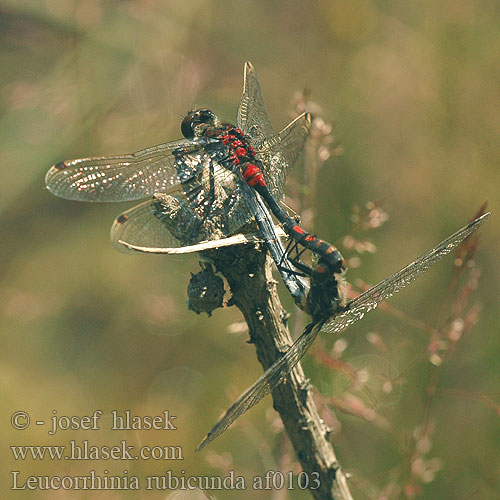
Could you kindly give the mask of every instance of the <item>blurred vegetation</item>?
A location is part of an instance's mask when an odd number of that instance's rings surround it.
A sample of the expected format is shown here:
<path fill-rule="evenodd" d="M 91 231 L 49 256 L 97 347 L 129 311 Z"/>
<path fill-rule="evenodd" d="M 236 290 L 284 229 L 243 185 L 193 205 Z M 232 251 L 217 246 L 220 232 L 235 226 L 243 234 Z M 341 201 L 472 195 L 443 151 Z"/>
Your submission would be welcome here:
<path fill-rule="evenodd" d="M 201 455 L 191 452 L 222 410 L 261 373 L 245 332 L 229 326 L 242 320 L 236 309 L 217 310 L 211 319 L 187 312 L 185 290 L 191 273 L 199 270 L 196 257 L 128 256 L 115 251 L 107 238 L 111 222 L 128 204 L 91 205 L 57 199 L 44 190 L 44 176 L 49 166 L 62 159 L 127 152 L 180 137 L 179 122 L 185 111 L 196 106 L 210 107 L 226 120 L 234 120 L 241 89 L 243 61 L 252 60 L 259 76 L 270 115 L 277 130 L 289 121 L 295 93 L 308 87 L 326 122 L 336 122 L 334 134 L 344 153 L 325 160 L 314 188 L 315 231 L 358 259 L 347 279 L 373 283 L 394 271 L 466 223 L 486 199 L 494 216 L 481 230 L 475 270 L 482 267 L 484 275 L 466 279 L 453 297 L 447 295 L 455 261 L 450 257 L 389 303 L 392 309 L 373 312 L 338 339 L 323 338 L 304 366 L 315 385 L 341 463 L 351 473 L 354 498 L 497 499 L 500 493 L 498 436 L 500 355 L 499 300 L 500 84 L 500 4 L 496 1 L 407 2 L 363 0 L 249 2 L 201 1 L 0 0 L 1 67 L 0 166 L 1 279 L 0 290 L 3 474 L 2 498 L 132 499 L 166 499 L 168 492 L 10 492 L 10 469 L 25 475 L 82 475 L 92 469 L 143 476 L 172 470 L 190 475 L 218 475 L 232 469 L 249 479 L 270 469 L 299 471 L 269 397 Z M 94 444 L 158 444 L 183 446 L 186 458 L 181 462 L 144 461 L 116 462 L 13 461 L 7 445 L 65 444 L 71 439 L 87 439 Z M 127 410 L 139 415 L 156 415 L 167 409 L 177 417 L 177 432 L 111 432 L 105 419 L 100 432 L 68 431 L 49 437 L 44 426 L 16 432 L 9 424 L 12 412 L 29 410 L 33 421 L 59 415 L 89 415 L 95 410 Z M 359 254 L 341 245 L 353 231 L 353 210 L 364 211 L 382 205 L 391 219 L 375 232 L 360 235 L 376 253 Z M 307 491 L 273 493 L 250 490 L 213 492 L 216 498 L 309 498 Z M 474 323 L 463 337 L 436 337 L 449 318 L 467 319 L 473 313 Z M 472 283 L 465 309 L 456 310 L 462 289 Z M 298 164 L 290 181 L 293 190 L 302 175 Z M 326 351 L 335 362 L 333 368 L 321 357 Z M 174 498 L 203 498 L 197 492 Z"/>

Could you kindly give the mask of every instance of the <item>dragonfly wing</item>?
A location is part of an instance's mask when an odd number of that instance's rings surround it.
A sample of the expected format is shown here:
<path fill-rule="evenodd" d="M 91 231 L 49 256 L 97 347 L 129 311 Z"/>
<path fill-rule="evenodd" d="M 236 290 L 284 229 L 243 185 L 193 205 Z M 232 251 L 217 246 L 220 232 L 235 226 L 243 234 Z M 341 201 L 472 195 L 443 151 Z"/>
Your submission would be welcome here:
<path fill-rule="evenodd" d="M 279 133 L 255 145 L 255 149 L 257 157 L 263 164 L 263 169 L 266 181 L 274 197 L 279 200 L 283 197 L 286 178 L 289 171 L 304 148 L 305 142 L 309 133 L 311 125 L 311 115 L 308 113 L 304 113 L 295 119 Z"/>
<path fill-rule="evenodd" d="M 320 331 L 319 325 L 315 326 L 311 324 L 306 329 L 302 335 L 298 338 L 279 360 L 274 363 L 250 388 L 246 390 L 224 414 L 197 447 L 196 451 L 200 451 L 205 446 L 224 432 L 236 419 L 258 403 L 264 397 L 273 391 L 288 375 L 301 359 Z"/>
<path fill-rule="evenodd" d="M 454 248 L 481 225 L 491 214 L 487 213 L 479 217 L 407 266 L 381 282 L 348 303 L 343 310 L 324 322 L 309 325 L 303 333 L 283 356 L 270 367 L 251 387 L 244 392 L 232 406 L 228 409 L 198 446 L 197 451 L 201 450 L 206 445 L 221 434 L 240 416 L 256 404 L 282 382 L 303 356 L 320 331 L 332 333 L 338 333 L 354 322 L 361 318 L 379 303 L 393 295 L 413 281 L 426 270 Z"/>
<path fill-rule="evenodd" d="M 184 200 L 168 195 L 157 195 L 159 196 L 142 203 L 124 212 L 116 218 L 111 229 L 111 239 L 116 248 L 127 253 L 172 254 L 182 254 L 200 252 L 205 250 L 240 244 L 261 242 L 262 238 L 258 233 L 244 234 L 238 234 L 225 238 L 210 240 L 203 240 L 196 243 L 196 238 L 191 238 L 191 244 L 180 246 L 186 235 L 188 227 L 192 222 L 192 214 L 186 213 L 187 217 L 186 223 L 181 226 L 179 220 L 182 216 L 182 204 Z M 159 217 L 155 214 L 159 211 L 158 203 L 169 206 L 171 217 L 167 221 L 165 213 Z M 276 233 L 283 237 L 285 234 L 280 227 L 276 227 Z M 203 238 L 202 233 L 198 238 Z"/>
<path fill-rule="evenodd" d="M 485 213 L 452 235 L 405 267 L 390 276 L 349 302 L 341 313 L 324 322 L 321 331 L 329 333 L 338 333 L 356 321 L 362 318 L 366 313 L 375 308 L 381 302 L 389 298 L 404 288 L 449 253 L 482 224 L 488 219 L 491 214 Z"/>
<path fill-rule="evenodd" d="M 244 69 L 244 82 L 243 93 L 239 105 L 237 115 L 237 124 L 240 129 L 258 143 L 275 134 L 270 122 L 262 95 L 259 82 L 252 64 L 246 61 Z"/>
<path fill-rule="evenodd" d="M 117 217 L 114 222 L 111 229 L 111 240 L 114 246 L 119 250 L 125 252 L 141 251 L 133 247 L 152 248 L 160 248 L 177 249 L 180 245 L 180 241 L 170 232 L 162 221 L 154 215 L 156 199 L 150 199 L 124 212 Z M 180 201 L 172 196 L 172 204 L 176 204 Z"/>
<path fill-rule="evenodd" d="M 257 154 L 257 158 L 262 161 L 266 180 L 273 195 L 278 199 L 283 198 L 285 181 L 288 170 L 292 167 L 303 148 L 311 125 L 311 118 L 309 114 L 305 113 L 299 116 L 280 132 L 275 134 L 268 116 L 257 76 L 251 63 L 246 62 L 244 72 L 244 87 L 237 114 L 237 123 L 244 133 L 250 136 Z"/>
<path fill-rule="evenodd" d="M 170 192 L 178 188 L 179 184 L 174 153 L 181 148 L 189 148 L 193 146 L 192 141 L 180 140 L 147 148 L 132 154 L 78 159 L 61 162 L 53 166 L 48 172 L 45 179 L 47 188 L 55 195 L 63 198 L 81 201 L 108 202 L 135 200 L 151 196 L 157 192 Z"/>
<path fill-rule="evenodd" d="M 111 240 L 119 250 L 127 252 L 164 253 L 188 253 L 232 244 L 243 243 L 241 236 L 224 243 L 218 242 L 234 234 L 253 216 L 247 202 L 238 188 L 238 181 L 231 178 L 232 174 L 212 161 L 213 165 L 199 170 L 199 174 L 190 179 L 187 193 L 178 193 L 174 196 L 166 193 L 157 193 L 153 198 L 126 211 L 116 218 L 111 230 Z M 212 176 L 208 175 L 212 169 Z"/>
<path fill-rule="evenodd" d="M 218 148 L 218 142 L 210 138 L 197 138 L 191 141 L 182 140 L 153 147 L 128 155 L 82 159 L 63 162 L 51 168 L 46 177 L 47 186 L 51 192 L 62 197 L 85 201 L 119 201 L 136 199 L 156 195 L 154 199 L 124 213 L 116 219 L 112 229 L 112 240 L 118 248 L 126 251 L 139 249 L 133 247 L 154 248 L 173 248 L 184 245 L 192 245 L 204 240 L 213 240 L 234 234 L 254 215 L 242 195 L 237 174 L 222 165 L 227 161 L 227 153 L 224 148 Z"/>

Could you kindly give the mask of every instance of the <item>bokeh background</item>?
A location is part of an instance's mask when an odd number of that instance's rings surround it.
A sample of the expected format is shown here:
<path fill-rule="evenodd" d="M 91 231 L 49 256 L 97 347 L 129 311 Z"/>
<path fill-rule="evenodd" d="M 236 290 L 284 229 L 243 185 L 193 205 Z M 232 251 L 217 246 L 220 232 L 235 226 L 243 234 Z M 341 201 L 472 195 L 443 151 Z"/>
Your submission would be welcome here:
<path fill-rule="evenodd" d="M 11 469 L 26 475 L 85 475 L 92 469 L 139 476 L 164 474 L 169 468 L 180 475 L 225 475 L 230 469 L 250 480 L 268 470 L 300 471 L 269 397 L 200 455 L 192 451 L 223 409 L 262 372 L 236 309 L 217 310 L 210 319 L 187 311 L 185 290 L 191 273 L 199 269 L 196 256 L 133 256 L 117 253 L 108 240 L 108 230 L 115 216 L 132 204 L 91 205 L 57 199 L 44 189 L 44 176 L 49 166 L 63 159 L 128 152 L 180 137 L 179 123 L 185 111 L 196 106 L 210 107 L 226 120 L 233 120 L 241 92 L 243 62 L 252 61 L 260 78 L 268 110 L 276 130 L 287 124 L 296 107 L 296 94 L 306 88 L 326 124 L 334 122 L 335 153 L 323 163 L 306 208 L 313 209 L 315 232 L 339 245 L 353 263 L 348 280 L 375 283 L 466 223 L 486 200 L 494 216 L 482 227 L 472 277 L 463 272 L 459 289 L 453 289 L 454 259 L 450 257 L 389 303 L 393 309 L 375 311 L 347 331 L 341 340 L 324 338 L 303 364 L 314 385 L 322 413 L 334 430 L 332 437 L 340 462 L 350 474 L 354 498 L 499 499 L 498 405 L 500 365 L 498 229 L 500 180 L 500 4 L 496 1 L 411 2 L 362 0 L 248 2 L 198 1 L 0 0 L 1 113 L 0 122 L 0 253 L 2 498 L 45 499 L 164 499 L 172 492 L 11 491 Z M 184 461 L 74 462 L 51 460 L 14 461 L 8 445 L 64 445 L 71 439 L 88 439 L 91 444 L 182 445 Z M 98 408 L 105 412 L 100 431 L 65 431 L 49 437 L 45 426 L 15 432 L 10 425 L 10 414 L 26 409 L 35 421 L 57 415 L 88 415 Z M 140 415 L 156 415 L 167 409 L 177 417 L 177 432 L 109 432 L 109 412 L 114 409 Z M 213 491 L 214 498 L 311 498 L 299 490 L 266 491 Z M 369 221 L 372 208 L 383 207 L 390 219 L 374 231 L 356 231 L 352 215 L 356 208 Z M 303 182 L 300 161 L 290 179 L 292 190 Z M 305 319 L 292 316 L 291 324 L 296 334 Z M 206 498 L 198 491 L 174 498 Z M 292 313 L 293 305 L 283 292 L 283 302 Z"/>

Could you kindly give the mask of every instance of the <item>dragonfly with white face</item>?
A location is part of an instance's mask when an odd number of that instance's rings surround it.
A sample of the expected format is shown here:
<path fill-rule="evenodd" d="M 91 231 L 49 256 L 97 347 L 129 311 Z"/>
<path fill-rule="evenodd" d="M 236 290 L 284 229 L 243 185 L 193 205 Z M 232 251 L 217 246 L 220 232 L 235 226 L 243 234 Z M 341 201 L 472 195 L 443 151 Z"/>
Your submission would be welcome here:
<path fill-rule="evenodd" d="M 147 148 L 132 154 L 78 159 L 58 163 L 49 170 L 46 177 L 47 188 L 55 195 L 72 200 L 99 202 L 117 202 L 153 197 L 116 217 L 111 230 L 111 240 L 120 250 L 167 254 L 196 252 L 219 247 L 256 241 L 265 241 L 287 287 L 299 306 L 304 307 L 308 286 L 289 259 L 280 238 L 284 231 L 276 228 L 266 204 L 239 167 L 244 164 L 257 168 L 265 180 L 265 193 L 274 201 L 283 199 L 286 175 L 302 150 L 311 125 L 310 115 L 303 113 L 280 132 L 275 134 L 268 118 L 258 79 L 251 64 L 246 62 L 244 72 L 244 87 L 237 114 L 237 127 L 221 123 L 209 109 L 190 111 L 180 126 L 184 139 Z M 256 234 L 242 234 L 237 232 L 252 219 L 256 220 L 260 231 Z M 320 251 L 329 248 L 316 238 Z M 300 237 L 310 245 L 307 233 L 302 232 Z M 291 230 L 298 226 L 289 224 Z"/>
<path fill-rule="evenodd" d="M 450 252 L 490 217 L 491 213 L 485 213 L 397 272 L 391 275 L 344 305 L 335 276 L 332 275 L 329 282 L 322 281 L 316 284 L 312 278 L 311 283 L 311 292 L 317 301 L 322 303 L 322 307 L 311 308 L 317 312 L 313 316 L 313 322 L 307 326 L 302 334 L 278 360 L 248 389 L 232 404 L 198 446 L 197 452 L 224 432 L 236 419 L 258 403 L 264 397 L 272 392 L 280 383 L 284 382 L 291 371 L 301 359 L 320 332 L 337 334 L 361 318 L 370 311 L 376 308 L 379 303 L 389 298 L 404 288 Z"/>

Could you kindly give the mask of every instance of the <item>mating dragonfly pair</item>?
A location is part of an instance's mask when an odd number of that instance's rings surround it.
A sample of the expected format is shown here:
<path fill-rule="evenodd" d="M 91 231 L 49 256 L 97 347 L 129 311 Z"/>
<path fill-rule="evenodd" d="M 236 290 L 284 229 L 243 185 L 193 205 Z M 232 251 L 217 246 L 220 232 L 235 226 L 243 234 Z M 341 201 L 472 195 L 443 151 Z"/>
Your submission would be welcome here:
<path fill-rule="evenodd" d="M 283 381 L 305 353 L 320 331 L 338 333 L 411 282 L 455 247 L 486 220 L 490 214 L 482 215 L 410 264 L 346 304 L 341 305 L 338 278 L 345 270 L 342 256 L 334 246 L 306 232 L 280 205 L 287 173 L 302 150 L 311 125 L 311 117 L 306 113 L 298 117 L 279 133 L 274 132 L 266 111 L 258 80 L 251 64 L 246 62 L 244 72 L 244 87 L 237 114 L 237 126 L 221 123 L 211 110 L 201 109 L 189 112 L 182 122 L 181 129 L 184 139 L 159 145 L 126 155 L 78 159 L 58 163 L 49 170 L 45 179 L 48 189 L 57 196 L 80 201 L 113 202 L 151 198 L 117 217 L 111 229 L 111 239 L 120 250 L 167 254 L 195 252 L 254 241 L 265 242 L 289 291 L 298 305 L 312 315 L 312 322 L 286 353 L 263 374 L 229 409 L 199 445 L 199 450 L 229 427 L 233 421 L 257 403 Z M 253 218 L 259 227 L 258 234 L 237 234 L 240 229 Z M 273 213 L 291 243 L 285 248 L 269 211 Z M 311 268 L 299 259 L 304 251 L 309 250 L 318 258 Z"/>
<path fill-rule="evenodd" d="M 153 198 L 123 213 L 115 220 L 111 232 L 112 242 L 121 249 L 154 253 L 187 253 L 244 242 L 250 239 L 235 235 L 248 220 L 255 219 L 259 228 L 259 237 L 266 242 L 287 287 L 298 305 L 304 309 L 308 307 L 306 299 L 308 287 L 301 277 L 315 273 L 320 278 L 342 270 L 343 260 L 337 249 L 303 230 L 276 201 L 283 197 L 286 175 L 302 150 L 311 125 L 310 115 L 304 112 L 278 134 L 274 133 L 267 115 L 258 80 L 251 64 L 245 63 L 244 88 L 238 111 L 237 126 L 222 124 L 210 110 L 204 109 L 189 112 L 182 122 L 181 129 L 184 139 L 148 148 L 129 155 L 80 159 L 61 162 L 51 168 L 46 177 L 47 188 L 58 196 L 75 200 L 101 202 L 129 201 L 149 196 Z M 321 256 L 322 264 L 311 269 L 299 261 L 299 245 Z M 284 249 L 268 210 L 270 209 L 296 244 Z"/>

